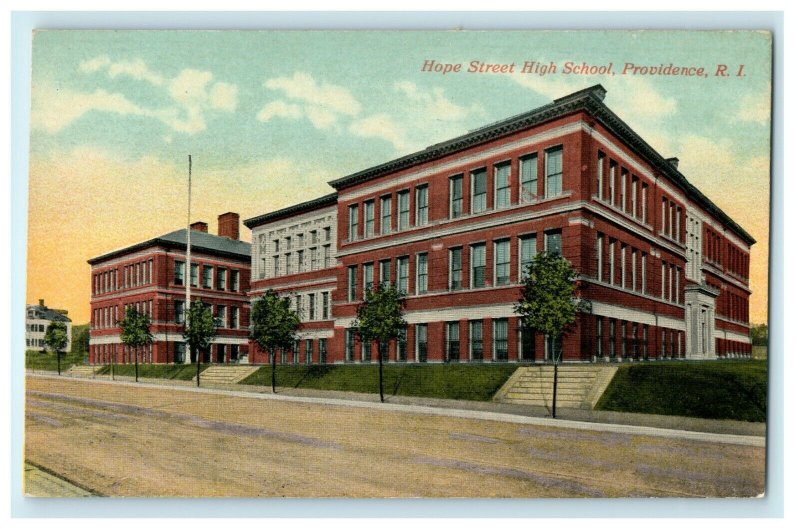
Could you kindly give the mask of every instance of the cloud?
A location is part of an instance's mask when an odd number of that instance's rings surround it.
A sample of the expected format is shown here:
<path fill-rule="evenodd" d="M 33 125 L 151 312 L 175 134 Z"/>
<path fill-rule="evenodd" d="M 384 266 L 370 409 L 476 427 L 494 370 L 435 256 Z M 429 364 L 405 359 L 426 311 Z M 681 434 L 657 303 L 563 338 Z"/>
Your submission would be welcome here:
<path fill-rule="evenodd" d="M 120 115 L 136 115 L 157 119 L 175 131 L 190 134 L 202 132 L 207 128 L 206 113 L 210 111 L 233 112 L 237 107 L 238 87 L 233 84 L 214 80 L 211 72 L 184 68 L 175 78 L 168 80 L 152 70 L 140 59 L 129 61 L 112 62 L 108 56 L 103 55 L 80 63 L 79 70 L 85 73 L 92 73 L 107 69 L 110 78 L 122 76 L 145 81 L 164 90 L 170 101 L 167 105 L 155 108 L 135 103 L 120 93 L 111 93 L 99 88 L 92 93 L 88 93 L 47 87 L 34 88 L 32 114 L 33 126 L 54 134 L 92 110 Z"/>
<path fill-rule="evenodd" d="M 423 112 L 430 119 L 445 121 L 456 121 L 463 120 L 472 113 L 483 113 L 484 111 L 480 105 L 474 104 L 469 107 L 465 107 L 457 104 L 448 99 L 444 94 L 444 90 L 440 87 L 436 87 L 427 92 L 419 88 L 415 83 L 409 81 L 395 82 L 394 89 L 404 95 L 415 107 Z"/>
<path fill-rule="evenodd" d="M 744 96 L 740 101 L 739 106 L 734 116 L 736 120 L 747 123 L 755 123 L 761 125 L 769 125 L 771 116 L 771 99 L 769 92 L 765 93 L 749 94 Z"/>
<path fill-rule="evenodd" d="M 348 89 L 342 86 L 316 80 L 309 74 L 302 72 L 295 72 L 292 77 L 283 77 L 271 78 L 264 82 L 264 87 L 273 90 L 282 91 L 287 98 L 301 101 L 313 107 L 320 107 L 335 113 L 351 116 L 357 115 L 361 110 L 361 106 Z"/>
<path fill-rule="evenodd" d="M 41 88 L 35 88 L 32 95 L 33 101 L 31 118 L 33 127 L 43 129 L 51 134 L 58 132 L 75 120 L 92 111 L 100 111 L 125 116 L 130 115 L 147 116 L 150 112 L 127 99 L 124 95 L 117 93 L 112 93 L 99 89 L 92 93 L 81 93 L 63 89 L 59 90 L 48 90 Z"/>
<path fill-rule="evenodd" d="M 303 110 L 299 105 L 288 103 L 282 100 L 277 100 L 266 103 L 256 116 L 258 121 L 267 122 L 273 118 L 277 117 L 295 120 L 301 119 L 304 115 Z"/>
<path fill-rule="evenodd" d="M 383 113 L 370 116 L 353 122 L 348 129 L 351 133 L 357 136 L 367 138 L 377 138 L 385 140 L 391 143 L 397 151 L 407 149 L 407 143 L 404 137 L 404 132 L 400 126 L 387 114 Z"/>
<path fill-rule="evenodd" d="M 285 99 L 279 99 L 266 103 L 256 116 L 259 121 L 266 122 L 274 118 L 280 118 L 296 120 L 304 117 L 308 119 L 316 129 L 321 130 L 330 129 L 337 125 L 341 119 L 356 117 L 361 112 L 361 105 L 347 88 L 322 81 L 318 81 L 308 74 L 303 72 L 295 72 L 292 77 L 278 77 L 269 79 L 262 84 L 267 89 L 282 92 Z"/>

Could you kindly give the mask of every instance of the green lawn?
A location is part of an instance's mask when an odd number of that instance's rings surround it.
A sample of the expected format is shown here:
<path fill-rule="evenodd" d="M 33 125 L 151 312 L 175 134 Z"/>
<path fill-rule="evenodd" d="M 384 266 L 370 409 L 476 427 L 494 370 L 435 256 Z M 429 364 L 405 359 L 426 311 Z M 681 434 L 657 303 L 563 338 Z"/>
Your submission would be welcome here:
<path fill-rule="evenodd" d="M 452 399 L 488 401 L 519 366 L 512 364 L 430 364 L 426 365 L 410 364 L 406 365 L 390 364 L 384 366 L 384 395 L 398 395 Z M 300 366 L 296 365 L 278 365 L 276 371 L 278 387 L 287 387 L 367 393 L 378 393 L 378 364 L 365 365 Z M 264 366 L 240 383 L 244 384 L 269 386 L 271 382 L 271 366 Z"/>
<path fill-rule="evenodd" d="M 180 364 L 176 365 L 166 364 L 139 364 L 139 378 L 155 378 L 181 380 L 191 380 L 196 374 L 197 368 L 196 364 Z M 135 366 L 130 364 L 115 364 L 114 369 L 115 375 L 133 377 L 135 374 L 134 370 Z M 107 375 L 111 373 L 111 365 L 105 365 L 96 374 Z M 201 366 L 201 382 L 202 380 L 202 371 L 208 367 L 207 363 Z"/>
<path fill-rule="evenodd" d="M 50 352 L 43 353 L 30 350 L 26 352 L 26 369 L 38 370 L 57 371 L 57 359 L 55 354 Z M 61 367 L 62 371 L 68 370 L 72 365 L 83 364 L 86 357 L 86 353 L 62 353 L 61 360 Z"/>
<path fill-rule="evenodd" d="M 696 417 L 714 419 L 729 419 L 763 423 L 766 419 L 767 363 L 761 360 L 719 360 L 707 362 L 676 362 L 626 365 L 622 365 L 594 409 L 601 410 Z"/>

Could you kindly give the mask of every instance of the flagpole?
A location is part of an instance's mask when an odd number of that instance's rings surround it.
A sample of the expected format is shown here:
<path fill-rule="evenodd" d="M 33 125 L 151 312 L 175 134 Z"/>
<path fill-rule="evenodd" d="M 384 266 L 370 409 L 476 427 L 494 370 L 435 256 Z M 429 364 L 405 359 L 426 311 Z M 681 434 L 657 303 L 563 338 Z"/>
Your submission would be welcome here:
<path fill-rule="evenodd" d="M 187 216 L 186 258 L 186 266 L 184 275 L 185 289 L 184 325 L 188 329 L 189 321 L 189 317 L 191 298 L 191 242 L 191 183 L 192 161 L 191 155 L 188 155 L 188 193 Z M 191 363 L 191 352 L 187 344 L 185 344 L 184 357 L 184 363 L 187 364 Z"/>

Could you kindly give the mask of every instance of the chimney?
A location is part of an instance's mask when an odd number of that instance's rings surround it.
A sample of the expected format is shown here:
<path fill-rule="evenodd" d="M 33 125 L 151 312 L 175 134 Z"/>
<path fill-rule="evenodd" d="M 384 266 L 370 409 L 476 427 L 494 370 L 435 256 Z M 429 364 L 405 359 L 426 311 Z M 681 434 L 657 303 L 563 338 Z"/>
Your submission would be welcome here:
<path fill-rule="evenodd" d="M 45 306 L 44 301 L 44 299 L 39 299 L 39 306 L 43 307 Z"/>
<path fill-rule="evenodd" d="M 205 222 L 200 221 L 196 221 L 190 225 L 191 230 L 196 231 L 208 233 L 208 224 Z"/>
<path fill-rule="evenodd" d="M 235 240 L 239 240 L 239 226 L 240 218 L 238 213 L 228 212 L 218 216 L 218 236 L 225 237 Z"/>
<path fill-rule="evenodd" d="M 666 160 L 673 168 L 678 169 L 679 163 L 679 159 L 676 157 L 670 157 L 672 158 L 667 158 Z"/>

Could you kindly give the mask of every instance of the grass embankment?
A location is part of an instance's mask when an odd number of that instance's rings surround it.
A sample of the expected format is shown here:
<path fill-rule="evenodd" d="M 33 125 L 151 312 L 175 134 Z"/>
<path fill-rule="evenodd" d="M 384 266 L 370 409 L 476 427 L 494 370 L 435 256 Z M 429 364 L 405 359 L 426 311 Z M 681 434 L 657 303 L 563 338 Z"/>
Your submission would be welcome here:
<path fill-rule="evenodd" d="M 30 350 L 26 352 L 26 369 L 48 371 L 57 371 L 58 367 L 56 354 L 51 352 L 42 353 L 38 351 Z M 86 353 L 62 353 L 61 358 L 61 367 L 62 371 L 68 370 L 72 365 L 83 364 L 86 357 Z"/>
<path fill-rule="evenodd" d="M 693 362 L 622 365 L 594 409 L 602 410 L 667 415 L 672 415 L 714 419 L 727 419 L 754 422 L 766 421 L 767 362 L 758 360 L 745 360 L 731 361 L 719 360 L 708 362 Z"/>
<path fill-rule="evenodd" d="M 489 400 L 519 366 L 512 364 L 488 364 L 474 365 L 452 364 L 404 365 L 390 364 L 384 366 L 384 394 L 391 395 L 485 401 Z M 378 393 L 378 364 L 364 365 L 303 366 L 293 365 L 276 365 L 277 386 L 281 387 L 358 392 L 363 393 Z M 264 366 L 239 383 L 253 385 L 271 385 L 271 366 Z"/>
<path fill-rule="evenodd" d="M 164 364 L 139 364 L 139 378 L 154 378 L 178 380 L 191 380 L 196 375 L 197 369 L 196 364 L 180 364 L 176 365 Z M 115 376 L 135 377 L 135 366 L 131 364 L 117 364 L 113 367 Z M 96 372 L 100 375 L 110 375 L 111 371 L 111 365 L 105 365 Z M 201 366 L 201 382 L 202 380 L 202 373 L 208 366 L 206 363 Z"/>

